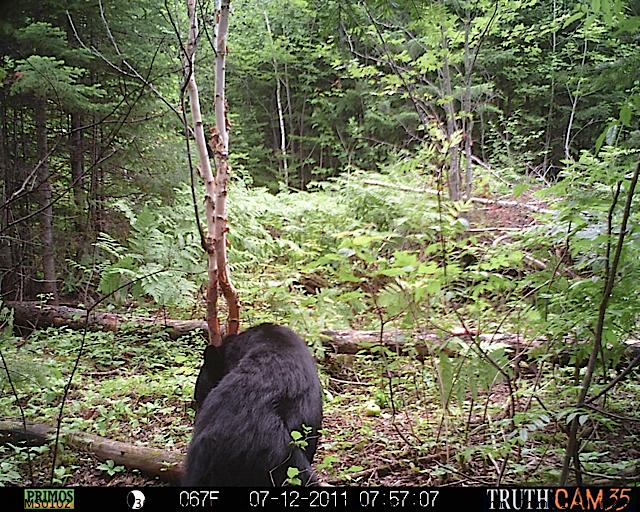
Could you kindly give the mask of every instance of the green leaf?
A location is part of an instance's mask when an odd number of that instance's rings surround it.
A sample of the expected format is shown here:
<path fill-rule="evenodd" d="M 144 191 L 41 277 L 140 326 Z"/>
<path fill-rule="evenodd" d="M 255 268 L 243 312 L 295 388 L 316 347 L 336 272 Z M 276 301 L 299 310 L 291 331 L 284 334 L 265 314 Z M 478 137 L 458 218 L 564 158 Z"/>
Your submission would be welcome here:
<path fill-rule="evenodd" d="M 570 25 L 584 16 L 586 14 L 583 12 L 577 12 L 571 16 L 566 20 L 565 21 L 563 25 L 563 29 L 568 27 Z"/>
<path fill-rule="evenodd" d="M 363 235 L 353 238 L 352 243 L 357 246 L 367 247 L 374 239 L 374 237 L 370 236 Z"/>
<path fill-rule="evenodd" d="M 522 193 L 527 191 L 529 189 L 529 185 L 524 183 L 519 183 L 514 187 L 513 194 L 515 198 L 518 198 Z"/>
<path fill-rule="evenodd" d="M 344 247 L 340 249 L 339 249 L 337 253 L 337 256 L 344 259 L 348 258 L 356 254 L 356 251 L 353 249 Z"/>
<path fill-rule="evenodd" d="M 632 112 L 631 108 L 629 104 L 625 104 L 621 109 L 620 111 L 619 118 L 621 123 L 625 126 L 629 127 L 630 125 L 631 120 Z"/>

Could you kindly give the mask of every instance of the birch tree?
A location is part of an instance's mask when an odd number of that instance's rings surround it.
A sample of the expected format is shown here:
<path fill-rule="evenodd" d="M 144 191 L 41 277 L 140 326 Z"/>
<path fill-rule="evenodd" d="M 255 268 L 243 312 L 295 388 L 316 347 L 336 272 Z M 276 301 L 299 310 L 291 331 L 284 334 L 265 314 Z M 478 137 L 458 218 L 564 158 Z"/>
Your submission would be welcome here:
<path fill-rule="evenodd" d="M 278 65 L 275 53 L 272 60 L 276 82 L 276 99 L 277 103 L 280 132 L 280 147 L 283 160 L 283 169 L 285 185 L 288 189 L 289 183 L 288 164 L 286 146 L 286 133 L 283 112 L 281 97 L 281 79 L 278 70 Z M 274 42 L 268 15 L 266 8 L 264 14 L 267 31 L 272 51 L 275 50 Z"/>
<path fill-rule="evenodd" d="M 225 81 L 226 57 L 228 53 L 227 41 L 230 7 L 230 0 L 222 0 L 215 17 L 218 21 L 216 41 L 215 88 L 215 103 L 216 125 L 210 142 L 216 159 L 216 191 L 217 195 L 215 209 L 215 237 L 214 241 L 217 263 L 219 284 L 228 306 L 227 333 L 237 333 L 239 328 L 239 304 L 238 293 L 231 282 L 226 249 L 228 226 L 226 212 L 226 200 L 228 192 L 228 185 L 231 168 L 229 164 L 229 142 L 228 129 L 229 125 L 226 112 Z"/>
<path fill-rule="evenodd" d="M 208 154 L 200 106 L 199 95 L 195 75 L 195 52 L 198 40 L 198 21 L 196 9 L 196 0 L 186 0 L 189 19 L 189 31 L 183 64 L 187 90 L 191 109 L 193 128 L 200 165 L 200 174 L 205 184 L 205 210 L 207 233 L 202 236 L 202 244 L 208 256 L 207 313 L 207 321 L 209 329 L 209 343 L 216 346 L 221 344 L 222 337 L 217 305 L 218 291 L 222 291 L 228 306 L 227 333 L 237 333 L 239 326 L 239 305 L 237 292 L 231 282 L 226 251 L 226 234 L 228 230 L 226 211 L 226 201 L 230 171 L 228 143 L 228 121 L 226 115 L 225 86 L 225 72 L 227 49 L 227 40 L 230 0 L 222 0 L 216 12 L 217 27 L 215 45 L 216 56 L 215 67 L 215 98 L 214 102 L 216 123 L 211 129 L 211 136 L 209 144 L 214 154 L 216 165 L 216 174 L 214 178 Z"/>

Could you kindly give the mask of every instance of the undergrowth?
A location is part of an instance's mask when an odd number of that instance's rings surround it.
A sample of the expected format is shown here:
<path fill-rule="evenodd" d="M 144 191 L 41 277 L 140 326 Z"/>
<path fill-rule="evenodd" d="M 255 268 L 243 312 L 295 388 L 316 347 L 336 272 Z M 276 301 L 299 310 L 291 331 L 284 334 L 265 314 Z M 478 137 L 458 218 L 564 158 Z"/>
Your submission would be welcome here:
<path fill-rule="evenodd" d="M 636 481 L 640 417 L 627 399 L 638 395 L 637 381 L 629 378 L 606 392 L 607 400 L 587 405 L 576 403 L 592 348 L 595 317 L 615 244 L 620 240 L 621 194 L 629 185 L 630 155 L 608 150 L 598 157 L 590 155 L 567 167 L 563 183 L 546 193 L 568 198 L 557 205 L 557 213 L 539 218 L 461 203 L 445 205 L 427 194 L 397 187 L 406 182 L 412 163 L 404 161 L 379 176 L 355 172 L 306 192 L 282 192 L 276 196 L 234 182 L 231 192 L 229 256 L 233 279 L 242 297 L 244 326 L 266 321 L 285 323 L 304 336 L 319 363 L 325 398 L 325 428 L 315 464 L 322 478 L 337 484 L 380 485 L 542 485 L 557 483 L 571 426 L 579 424 L 579 475 L 592 481 Z M 1 348 L 7 369 L 1 373 L 0 415 L 55 425 L 61 398 L 84 338 L 84 345 L 62 418 L 62 430 L 81 430 L 106 437 L 186 452 L 194 417 L 190 404 L 204 342 L 197 334 L 174 341 L 161 331 L 125 325 L 117 332 L 76 332 L 62 328 L 39 329 L 23 340 L 12 335 L 10 311 L 4 309 Z M 185 221 L 191 196 L 184 190 L 176 193 L 176 204 L 158 217 L 121 202 L 116 206 L 126 213 L 132 228 L 126 241 L 103 236 L 96 246 L 104 264 L 86 271 L 88 283 L 106 294 L 132 281 L 112 297 L 110 307 L 152 311 L 161 308 L 180 318 L 202 318 L 204 310 L 202 291 L 204 262 L 194 226 Z M 637 332 L 638 237 L 636 207 L 622 244 L 618 279 L 611 298 L 598 369 L 589 389 L 592 395 L 606 388 L 632 357 L 626 341 Z M 36 448 L 9 443 L 0 451 L 0 484 L 11 485 L 27 482 L 29 451 L 33 460 L 44 460 L 52 453 L 48 445 Z M 379 332 L 383 326 L 397 341 L 384 344 L 373 334 L 357 354 L 335 354 L 326 331 L 349 328 Z M 52 476 L 45 465 L 35 465 L 34 482 L 70 483 L 87 463 L 65 450 Z M 109 461 L 89 463 L 106 480 L 121 477 L 122 470 Z"/>

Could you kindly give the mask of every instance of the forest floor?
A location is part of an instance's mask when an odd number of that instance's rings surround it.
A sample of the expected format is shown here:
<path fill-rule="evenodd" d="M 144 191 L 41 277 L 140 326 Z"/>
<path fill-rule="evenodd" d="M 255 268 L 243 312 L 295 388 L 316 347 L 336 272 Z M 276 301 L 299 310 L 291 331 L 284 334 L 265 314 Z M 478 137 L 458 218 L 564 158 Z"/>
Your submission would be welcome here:
<path fill-rule="evenodd" d="M 420 406 L 407 403 L 394 414 L 388 406 L 377 416 L 364 413 L 367 402 L 363 388 L 369 388 L 370 383 L 328 375 L 325 386 L 329 404 L 325 406 L 323 432 L 314 461 L 320 481 L 333 486 L 406 486 L 417 487 L 440 486 L 496 486 L 501 473 L 503 485 L 525 481 L 533 485 L 553 485 L 554 475 L 546 473 L 545 468 L 559 468 L 562 464 L 562 449 L 551 447 L 554 439 L 561 448 L 566 437 L 557 421 L 548 423 L 541 432 L 545 440 L 534 442 L 541 449 L 531 449 L 532 437 L 525 446 L 514 445 L 506 458 L 500 457 L 502 440 L 487 433 L 487 425 L 506 419 L 511 395 L 505 384 L 496 385 L 488 396 L 477 397 L 478 404 L 464 411 L 444 417 L 437 403 L 428 404 L 429 397 L 419 397 Z M 612 468 L 624 462 L 639 461 L 640 420 L 638 416 L 636 396 L 632 389 L 625 391 L 617 390 L 615 404 L 626 404 L 623 410 L 605 411 L 611 418 L 631 418 L 620 423 L 620 428 L 609 430 L 596 425 L 584 447 L 583 459 L 588 461 L 595 457 L 601 462 L 609 461 Z M 153 486 L 166 484 L 118 465 L 111 472 L 92 455 L 64 450 L 62 454 L 63 463 L 69 470 L 64 480 L 65 486 Z M 635 473 L 628 468 L 617 475 L 585 472 L 585 477 L 599 485 L 612 485 L 611 477 L 625 475 L 637 483 L 640 466 L 639 462 Z M 141 431 L 135 442 L 151 447 L 157 445 L 155 438 L 163 429 L 159 423 Z M 51 453 L 46 453 L 33 459 L 35 474 L 44 475 L 50 473 Z M 170 450 L 187 453 L 187 436 L 174 436 L 175 443 Z M 132 426 L 123 422 L 112 427 L 123 435 L 111 436 L 130 443 L 126 433 Z M 29 484 L 27 463 L 21 466 L 22 485 Z M 185 413 L 180 421 L 186 431 L 190 431 L 191 421 Z M 631 386 L 637 386 L 638 373 L 630 378 Z M 525 401 L 520 399 L 517 408 L 522 409 Z M 184 404 L 173 404 L 184 409 Z M 325 367 L 321 371 L 332 371 Z"/>
<path fill-rule="evenodd" d="M 424 412 L 401 411 L 394 417 L 387 411 L 376 417 L 335 407 L 324 415 L 323 433 L 315 459 L 315 465 L 319 466 L 328 457 L 335 458 L 330 467 L 318 470 L 320 481 L 333 486 L 403 486 L 418 487 L 441 486 L 495 486 L 504 460 L 491 457 L 472 457 L 465 460 L 458 457 L 460 448 L 449 443 L 441 415 L 430 415 Z M 111 476 L 99 468 L 100 462 L 90 454 L 64 452 L 63 457 L 72 469 L 64 486 L 117 486 L 136 487 L 166 485 L 158 480 L 121 467 Z M 636 444 L 640 436 L 640 420 L 623 422 L 622 428 L 612 431 L 601 429 L 592 434 L 597 443 L 608 447 L 608 454 L 594 453 L 614 466 L 622 461 L 640 460 L 640 451 Z M 528 466 L 533 476 L 540 467 L 560 467 L 563 459 L 558 451 L 548 450 L 542 458 L 514 450 L 510 458 Z M 418 447 L 425 441 L 416 434 L 416 424 L 424 422 L 443 429 L 440 438 L 436 440 L 426 453 Z M 480 446 L 489 442 L 481 430 L 482 418 L 471 416 L 468 430 L 467 447 Z M 34 472 L 42 474 L 50 472 L 50 455 L 34 458 Z M 505 386 L 494 390 L 491 397 L 492 404 L 499 406 L 507 403 L 509 395 Z M 588 477 L 598 485 L 612 485 L 609 476 L 587 472 Z M 616 415 L 634 416 L 635 396 L 628 395 L 628 411 L 617 411 Z M 561 434 L 557 425 L 549 425 L 546 430 L 549 435 Z M 540 485 L 554 485 L 538 475 L 533 478 Z M 176 444 L 172 449 L 186 453 L 187 443 Z M 28 483 L 26 463 L 22 468 L 24 475 L 23 485 Z M 148 440 L 136 439 L 140 443 L 153 445 L 151 434 Z M 626 474 L 637 484 L 637 476 L 627 470 Z M 511 462 L 506 471 L 507 481 L 510 471 Z"/>
<path fill-rule="evenodd" d="M 553 485 L 557 480 L 567 438 L 559 412 L 572 405 L 572 394 L 563 394 L 565 384 L 572 381 L 573 368 L 546 368 L 546 381 L 540 386 L 533 371 L 514 378 L 515 389 L 509 389 L 503 380 L 486 390 L 466 391 L 461 400 L 449 403 L 444 414 L 434 370 L 437 360 L 418 361 L 405 355 L 389 361 L 370 353 L 351 356 L 333 355 L 318 363 L 325 393 L 323 432 L 314 461 L 321 482 L 337 486 L 446 486 Z M 108 341 L 110 354 L 104 354 L 105 341 L 96 333 L 83 372 L 85 379 L 116 363 L 119 372 L 113 376 L 100 376 L 83 386 L 72 388 L 67 415 L 86 420 L 87 431 L 117 440 L 186 453 L 193 414 L 186 412 L 196 374 L 182 374 L 174 384 L 171 368 L 175 355 L 168 353 L 166 340 L 134 339 L 125 333 L 123 340 Z M 623 481 L 627 486 L 640 482 L 640 413 L 637 406 L 638 369 L 610 393 L 606 409 L 593 408 L 596 419 L 581 441 L 584 479 L 601 486 Z M 66 486 L 143 486 L 167 484 L 120 466 L 106 466 L 90 454 L 63 451 L 60 464 L 66 468 L 59 481 Z M 491 205 L 476 209 L 470 219 L 475 226 L 517 228 L 529 225 L 534 219 L 522 210 Z M 64 362 L 66 345 L 73 354 L 78 340 L 68 333 L 56 340 L 51 329 L 40 336 L 44 349 L 32 349 L 41 355 Z M 37 485 L 46 481 L 50 473 L 51 453 L 34 454 L 33 467 Z M 15 467 L 21 476 L 20 481 L 5 480 L 4 485 L 30 485 L 28 465 L 24 461 Z M 531 401 L 540 403 L 543 412 L 529 418 Z M 171 346 L 175 353 L 193 353 L 193 346 Z M 195 353 L 189 367 L 197 372 L 199 357 Z M 382 410 L 372 414 L 367 407 L 376 401 Z M 43 422 L 54 424 L 48 407 Z M 12 452 L 1 452 L 0 462 L 10 459 Z M 516 420 L 512 420 L 509 409 L 515 401 Z M 39 421 L 37 408 L 29 419 Z M 388 373 L 392 375 L 392 392 L 389 388 Z M 123 410 L 113 413 L 114 404 Z M 519 434 L 523 442 L 513 442 Z M 149 404 L 162 404 L 152 410 Z"/>

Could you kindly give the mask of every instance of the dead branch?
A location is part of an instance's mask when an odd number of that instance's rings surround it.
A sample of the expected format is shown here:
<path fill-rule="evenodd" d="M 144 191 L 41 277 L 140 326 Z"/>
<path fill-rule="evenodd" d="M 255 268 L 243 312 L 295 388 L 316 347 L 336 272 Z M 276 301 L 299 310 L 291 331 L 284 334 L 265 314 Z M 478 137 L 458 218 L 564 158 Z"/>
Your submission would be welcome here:
<path fill-rule="evenodd" d="M 538 213 L 549 214 L 554 212 L 548 209 L 542 208 L 537 206 L 524 203 L 519 203 L 515 201 L 496 200 L 477 197 L 472 197 L 466 200 L 468 200 L 474 203 L 485 204 L 494 204 L 503 207 L 514 207 Z M 441 193 L 440 191 L 434 189 L 409 187 L 403 185 L 388 183 L 376 180 L 364 180 L 365 185 L 366 184 L 411 192 L 433 194 L 437 195 Z"/>

